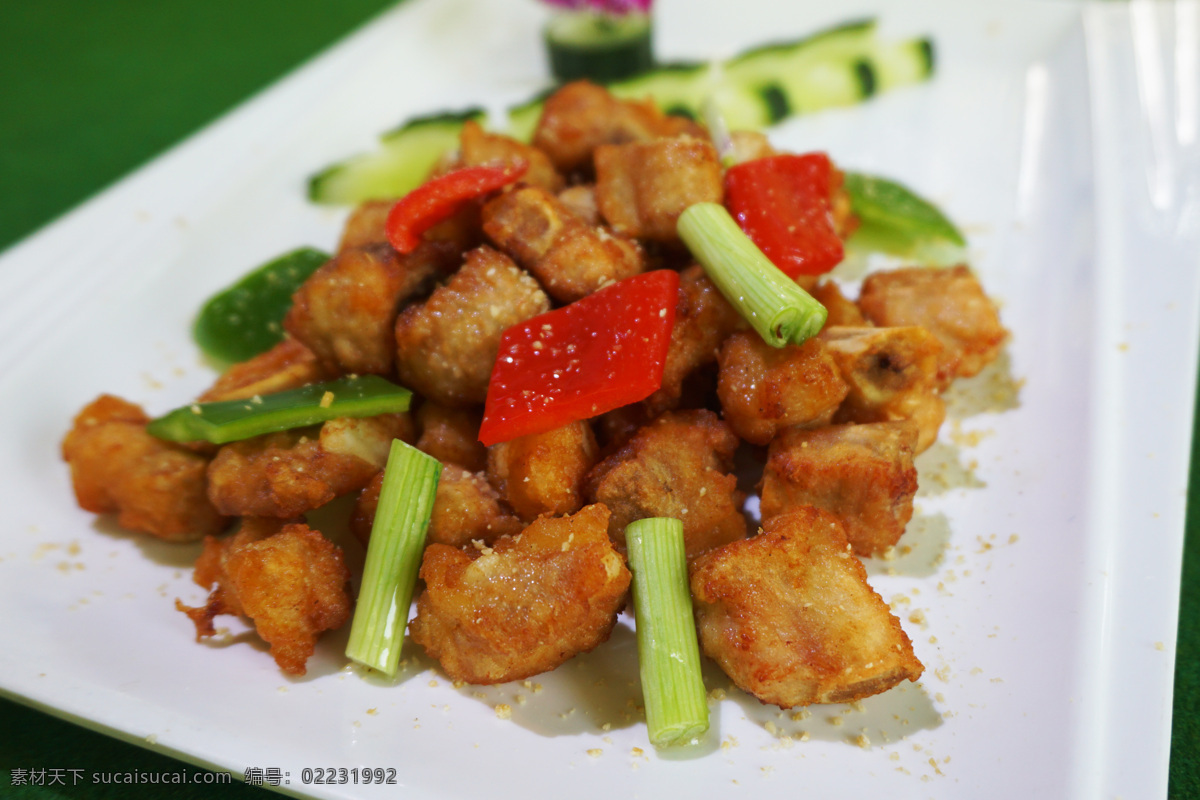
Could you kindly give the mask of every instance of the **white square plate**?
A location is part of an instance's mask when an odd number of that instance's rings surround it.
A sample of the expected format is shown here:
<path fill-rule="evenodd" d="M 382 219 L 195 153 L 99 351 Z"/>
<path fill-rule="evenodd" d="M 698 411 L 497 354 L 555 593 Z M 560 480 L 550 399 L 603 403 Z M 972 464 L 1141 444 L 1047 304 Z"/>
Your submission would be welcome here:
<path fill-rule="evenodd" d="M 538 6 L 529 0 L 410 0 L 283 82 L 0 258 L 0 398 L 0 499 L 8 521 L 0 533 L 0 687 L 8 695 L 76 721 L 216 769 L 280 768 L 287 791 L 325 797 L 382 796 L 378 786 L 306 784 L 304 768 L 394 767 L 404 797 L 643 796 L 731 797 L 802 791 L 812 797 L 1164 797 L 1169 746 L 1171 685 L 1196 350 L 1200 237 L 1196 3 L 1075 4 L 934 2 L 841 4 L 659 0 L 660 57 L 713 58 L 865 14 L 878 14 L 886 37 L 931 33 L 939 48 L 936 80 L 850 108 L 792 121 L 772 134 L 786 149 L 827 149 L 841 166 L 898 178 L 940 203 L 970 233 L 973 263 L 1013 333 L 1007 365 L 957 396 L 940 445 L 921 461 L 923 486 L 905 557 L 869 565 L 874 585 L 899 613 L 927 670 L 923 679 L 852 707 L 815 708 L 794 717 L 733 691 L 713 704 L 712 735 L 693 751 L 658 754 L 645 741 L 632 631 L 623 623 L 608 644 L 527 685 L 455 689 L 423 656 L 413 656 L 394 685 L 344 670 L 344 631 L 323 640 L 303 680 L 285 679 L 255 637 L 232 631 L 223 643 L 199 645 L 173 599 L 196 604 L 204 595 L 189 579 L 198 546 L 171 546 L 128 534 L 75 508 L 58 447 L 74 413 L 101 390 L 126 396 L 156 414 L 187 401 L 213 379 L 187 334 L 198 302 L 255 264 L 300 244 L 332 247 L 343 216 L 304 201 L 307 174 L 373 143 L 374 135 L 413 114 L 482 103 L 499 110 L 543 85 Z M 1016 375 L 1019 403 L 1003 390 Z M 729 685 L 711 668 L 710 689 Z"/>

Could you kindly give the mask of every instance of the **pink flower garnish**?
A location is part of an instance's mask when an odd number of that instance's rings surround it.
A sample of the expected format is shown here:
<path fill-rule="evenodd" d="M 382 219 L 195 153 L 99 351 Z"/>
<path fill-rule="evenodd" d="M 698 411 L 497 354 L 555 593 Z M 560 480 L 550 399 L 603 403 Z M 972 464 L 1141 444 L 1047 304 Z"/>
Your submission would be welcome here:
<path fill-rule="evenodd" d="M 652 0 L 544 0 L 547 4 L 565 9 L 578 10 L 588 9 L 602 13 L 613 15 L 622 15 L 635 12 L 648 13 L 652 4 Z"/>

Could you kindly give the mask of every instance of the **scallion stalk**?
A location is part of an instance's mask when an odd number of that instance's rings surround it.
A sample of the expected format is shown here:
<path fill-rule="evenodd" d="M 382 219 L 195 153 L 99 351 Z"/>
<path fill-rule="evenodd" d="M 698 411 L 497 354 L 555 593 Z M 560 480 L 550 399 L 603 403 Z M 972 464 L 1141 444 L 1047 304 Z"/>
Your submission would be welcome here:
<path fill-rule="evenodd" d="M 220 444 L 278 431 L 311 425 L 342 417 L 366 417 L 408 410 L 411 402 L 411 392 L 378 376 L 369 375 L 342 378 L 254 398 L 194 404 L 177 409 L 150 422 L 146 431 L 159 438 L 179 442 L 203 441 Z"/>
<path fill-rule="evenodd" d="M 438 460 L 397 439 L 392 443 L 366 555 L 362 582 L 346 651 L 347 658 L 392 677 L 397 670 L 413 592 L 418 574 L 442 465 Z"/>
<path fill-rule="evenodd" d="M 633 522 L 626 529 L 629 564 L 633 577 L 633 592 L 640 671 L 650 740 L 657 747 L 690 743 L 708 730 L 709 720 L 706 694 L 701 674 L 700 656 L 689 588 L 682 522 L 668 518 L 648 518 Z"/>
<path fill-rule="evenodd" d="M 714 203 L 698 203 L 687 208 L 678 219 L 677 232 L 721 292 L 769 345 L 776 347 L 802 343 L 818 333 L 824 324 L 828 313 L 825 307 L 779 270 L 743 232 L 724 207 Z"/>

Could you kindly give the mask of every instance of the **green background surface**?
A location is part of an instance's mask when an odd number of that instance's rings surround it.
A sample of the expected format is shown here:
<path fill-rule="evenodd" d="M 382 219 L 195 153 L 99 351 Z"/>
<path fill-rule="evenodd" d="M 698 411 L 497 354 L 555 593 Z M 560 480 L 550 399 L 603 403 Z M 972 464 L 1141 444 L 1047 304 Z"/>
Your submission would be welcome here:
<path fill-rule="evenodd" d="M 171 0 L 38 1 L 0 0 L 0 248 L 6 247 L 71 208 L 269 84 L 390 5 L 392 0 L 212 0 L 200 3 Z M 242 785 L 127 788 L 66 779 L 63 786 L 11 787 L 12 769 L 78 769 L 93 772 L 197 770 L 165 756 L 87 730 L 7 700 L 0 700 L 0 796 L 58 798 L 263 796 L 261 789 Z M 1187 547 L 1177 665 L 1170 797 L 1200 799 L 1200 557 L 1199 480 L 1190 486 Z M 1193 464 L 1199 450 L 1193 441 Z"/>

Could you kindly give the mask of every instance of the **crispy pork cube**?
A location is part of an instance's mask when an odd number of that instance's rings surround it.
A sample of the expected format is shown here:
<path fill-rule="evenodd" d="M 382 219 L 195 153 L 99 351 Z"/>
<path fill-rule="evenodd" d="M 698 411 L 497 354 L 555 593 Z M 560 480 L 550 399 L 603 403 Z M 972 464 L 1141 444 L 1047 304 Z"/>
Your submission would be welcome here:
<path fill-rule="evenodd" d="M 292 518 L 319 507 L 339 496 L 360 490 L 385 466 L 392 438 L 412 438 L 412 421 L 405 413 L 355 419 L 345 418 L 328 421 L 318 429 L 306 428 L 268 434 L 224 445 L 208 467 L 208 496 L 219 511 L 229 515 Z"/>
<path fill-rule="evenodd" d="M 438 484 L 428 532 L 429 541 L 456 547 L 465 546 L 476 540 L 489 545 L 500 537 L 519 533 L 523 524 L 503 502 L 482 472 L 471 472 L 452 464 L 445 464 L 441 473 Z M 382 471 L 374 477 L 360 493 L 350 520 L 350 531 L 364 546 L 368 544 L 377 508 L 384 475 Z"/>
<path fill-rule="evenodd" d="M 576 512 L 585 505 L 582 489 L 586 474 L 597 462 L 598 450 L 591 428 L 586 421 L 577 421 L 543 433 L 532 434 L 491 446 L 488 450 L 487 478 L 504 499 L 524 521 L 529 522 L 541 515 L 557 516 Z"/>
<path fill-rule="evenodd" d="M 697 369 L 715 362 L 722 343 L 733 332 L 745 326 L 744 320 L 709 279 L 700 265 L 694 264 L 680 272 L 679 297 L 661 387 L 644 402 L 651 415 L 675 408 L 679 405 L 685 379 Z"/>
<path fill-rule="evenodd" d="M 920 430 L 916 452 L 922 452 L 933 444 L 945 415 L 944 403 L 939 394 L 937 368 L 941 345 L 936 338 L 924 328 L 912 326 L 889 328 L 828 327 L 818 336 L 826 344 L 851 391 L 835 415 L 834 422 L 873 422 L 912 419 Z"/>
<path fill-rule="evenodd" d="M 683 522 L 686 553 L 690 556 L 746 536 L 746 522 L 740 510 L 745 496 L 737 490 L 737 479 L 730 471 L 738 441 L 728 426 L 709 410 L 666 412 L 642 428 L 617 450 L 594 467 L 587 480 L 586 493 L 589 500 L 605 504 L 610 508 L 609 535 L 619 547 L 625 548 L 625 528 L 636 519 L 661 516 L 677 518 Z"/>
<path fill-rule="evenodd" d="M 576 216 L 552 194 L 540 188 L 529 186 L 499 195 L 483 208 L 484 231 L 493 242 L 535 276 L 550 296 L 561 303 L 573 302 L 605 285 L 642 272 L 644 267 L 641 249 L 635 242 L 613 235 L 605 229 L 587 224 Z"/>
<path fill-rule="evenodd" d="M 595 154 L 597 203 L 602 215 L 617 233 L 633 238 L 641 238 L 670 243 L 679 242 L 675 224 L 679 216 L 690 205 L 701 202 L 722 202 L 723 194 L 722 172 L 715 148 L 706 140 L 685 136 L 674 138 L 597 147 Z"/>
<path fill-rule="evenodd" d="M 760 131 L 736 130 L 730 132 L 730 138 L 734 163 L 740 163 L 751 160 L 773 156 L 778 154 L 771 144 L 767 136 Z"/>
<path fill-rule="evenodd" d="M 385 231 L 385 225 L 388 214 L 395 203 L 395 199 L 377 199 L 364 201 L 350 213 L 344 226 L 338 249 L 338 254 L 355 249 L 385 244 L 388 242 Z"/>
<path fill-rule="evenodd" d="M 812 427 L 828 424 L 849 390 L 832 357 L 819 339 L 810 339 L 802 344 L 776 348 L 769 345 L 753 330 L 732 334 L 725 342 L 719 356 L 718 394 L 726 421 L 738 436 L 753 444 L 766 445 L 781 429 L 793 426 Z"/>
<path fill-rule="evenodd" d="M 477 408 L 459 409 L 449 408 L 430 401 L 425 401 L 416 412 L 416 419 L 420 434 L 415 447 L 446 464 L 455 464 L 473 472 L 485 470 L 487 461 L 487 448 L 477 439 L 482 417 Z"/>
<path fill-rule="evenodd" d="M 864 567 L 853 555 L 837 518 L 814 507 L 801 507 L 795 512 L 768 520 L 759 535 L 718 548 L 698 557 L 690 566 L 690 580 L 702 651 L 716 661 L 737 686 L 765 702 L 787 708 L 817 703 L 846 703 L 885 691 L 906 679 L 916 681 L 924 670 L 898 620 L 868 583 Z"/>
<path fill-rule="evenodd" d="M 337 377 L 337 373 L 322 364 L 308 348 L 298 341 L 289 337 L 267 351 L 230 367 L 211 387 L 198 397 L 198 402 L 212 402 L 250 398 L 292 389 Z"/>
<path fill-rule="evenodd" d="M 625 599 L 631 577 L 620 554 L 614 550 L 606 534 L 608 513 L 602 505 L 592 505 L 569 517 L 537 519 L 517 537 L 503 537 L 488 549 L 458 549 L 434 543 L 426 549 L 420 573 L 426 587 L 418 599 L 418 611 L 409 628 L 413 639 L 438 661 L 450 678 L 474 684 L 493 684 L 526 678 L 555 668 L 577 654 L 589 651 L 608 639 Z"/>
<path fill-rule="evenodd" d="M 149 418 L 139 406 L 112 395 L 101 395 L 78 414 L 62 445 L 62 456 L 69 463 L 76 500 L 82 509 L 95 513 L 117 513 L 117 523 L 125 529 L 148 534 L 169 541 L 193 541 L 222 530 L 229 523 L 207 498 L 205 478 L 209 458 L 152 436 L 145 429 Z"/>
<path fill-rule="evenodd" d="M 854 302 L 845 297 L 837 283 L 831 280 L 822 280 L 808 292 L 826 308 L 828 314 L 825 327 L 840 326 L 849 326 L 864 327 L 869 325 L 859 308 Z"/>
<path fill-rule="evenodd" d="M 695 136 L 705 136 L 703 128 L 684 118 L 664 116 L 651 101 L 619 100 L 601 87 L 584 80 L 565 84 L 547 99 L 533 137 L 533 145 L 547 154 L 560 172 L 568 173 L 587 169 L 591 164 L 594 150 L 600 145 L 642 141 L 688 133 Z"/>
<path fill-rule="evenodd" d="M 580 184 L 563 189 L 557 195 L 558 200 L 574 214 L 589 225 L 597 226 L 602 223 L 595 195 L 595 187 L 591 184 Z"/>
<path fill-rule="evenodd" d="M 205 606 L 190 608 L 177 599 L 175 608 L 186 613 L 196 626 L 197 640 L 214 635 L 213 618 L 222 614 L 244 615 L 254 623 L 257 634 L 270 645 L 271 653 L 280 669 L 289 675 L 304 676 L 308 659 L 313 653 L 320 633 L 342 627 L 350 618 L 352 603 L 348 588 L 350 576 L 340 548 L 305 524 L 247 518 L 237 534 L 223 540 L 206 537 L 204 551 L 196 564 L 195 582 L 212 590 Z"/>
<path fill-rule="evenodd" d="M 396 320 L 397 369 L 403 384 L 447 407 L 465 407 L 484 403 L 488 382 L 503 332 L 511 326 L 549 310 L 550 300 L 530 275 L 516 266 L 508 257 L 488 247 L 480 247 L 468 253 L 461 269 L 423 303 L 406 308 Z"/>
<path fill-rule="evenodd" d="M 760 512 L 763 519 L 784 515 L 803 505 L 815 506 L 837 516 L 855 553 L 861 556 L 879 555 L 898 541 L 913 513 L 913 498 L 918 486 L 913 457 L 919 432 L 911 420 L 834 426 L 812 430 L 790 429 L 781 431 L 771 443 L 762 480 Z"/>
<path fill-rule="evenodd" d="M 475 120 L 467 120 L 460 135 L 460 160 L 463 167 L 496 164 L 508 164 L 522 161 L 529 166 L 521 180 L 528 185 L 539 187 L 553 193 L 563 188 L 564 180 L 555 169 L 548 156 L 540 150 L 504 135 L 486 132 Z"/>
<path fill-rule="evenodd" d="M 879 326 L 900 326 L 917 325 L 928 329 L 944 345 L 938 361 L 938 381 L 944 388 L 953 378 L 974 376 L 998 355 L 1008 335 L 1000 322 L 996 306 L 967 267 L 961 265 L 944 269 L 916 267 L 872 274 L 864 280 L 858 303 L 866 317 Z"/>
<path fill-rule="evenodd" d="M 341 372 L 387 374 L 391 372 L 394 358 L 392 330 L 398 310 L 408 300 L 429 290 L 437 278 L 457 264 L 459 252 L 452 244 L 424 242 L 410 255 L 401 256 L 388 243 L 344 251 L 319 268 L 295 293 L 292 306 L 284 320 L 284 329 L 314 352 L 327 367 Z"/>

